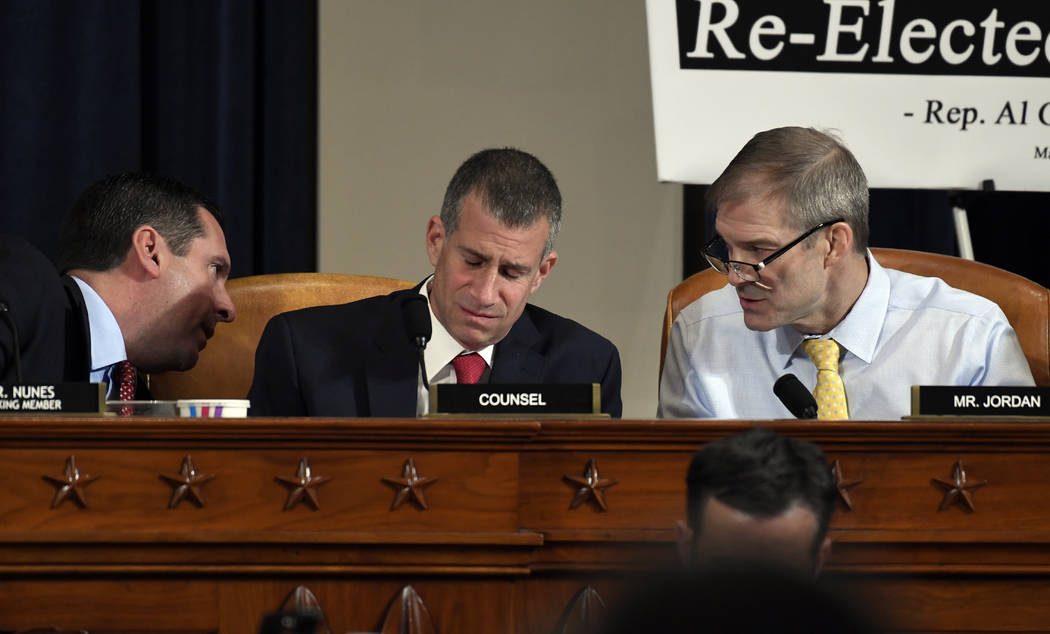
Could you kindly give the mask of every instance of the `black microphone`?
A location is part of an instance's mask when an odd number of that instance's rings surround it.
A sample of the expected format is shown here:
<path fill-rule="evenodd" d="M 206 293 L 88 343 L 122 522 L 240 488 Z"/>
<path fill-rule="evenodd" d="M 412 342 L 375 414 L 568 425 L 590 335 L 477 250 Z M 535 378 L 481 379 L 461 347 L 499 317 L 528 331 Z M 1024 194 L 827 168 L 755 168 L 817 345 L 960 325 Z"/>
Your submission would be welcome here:
<path fill-rule="evenodd" d="M 8 305 L 4 300 L 0 299 L 0 315 L 8 324 L 12 334 L 12 358 L 15 371 L 15 378 L 17 383 L 22 383 L 23 379 L 20 356 L 20 347 L 17 326 Z"/>
<path fill-rule="evenodd" d="M 424 351 L 432 333 L 432 327 L 430 315 L 429 304 L 426 297 L 417 293 L 408 296 L 404 301 L 402 307 L 406 330 L 412 343 L 418 350 L 420 367 L 425 386 L 429 390 L 428 376 L 425 368 Z"/>
<path fill-rule="evenodd" d="M 800 419 L 817 419 L 818 406 L 814 397 L 794 374 L 789 373 L 778 378 L 774 384 L 773 389 L 775 394 L 793 415 Z"/>

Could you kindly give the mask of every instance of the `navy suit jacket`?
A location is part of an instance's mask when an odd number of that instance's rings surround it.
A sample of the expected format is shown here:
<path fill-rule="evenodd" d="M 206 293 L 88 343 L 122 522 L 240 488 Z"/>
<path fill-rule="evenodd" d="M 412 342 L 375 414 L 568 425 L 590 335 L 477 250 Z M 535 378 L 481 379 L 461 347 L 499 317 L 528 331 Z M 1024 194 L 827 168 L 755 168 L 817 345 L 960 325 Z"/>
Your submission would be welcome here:
<path fill-rule="evenodd" d="M 0 238 L 0 298 L 8 307 L 8 313 L 15 326 L 14 331 L 6 320 L 0 322 L 0 383 L 12 383 L 16 381 L 16 365 L 14 361 L 14 332 L 18 333 L 20 363 L 23 382 L 45 384 L 63 381 L 64 353 L 64 313 L 65 299 L 56 267 L 39 250 L 18 236 L 3 234 Z"/>
<path fill-rule="evenodd" d="M 418 353 L 405 331 L 402 304 L 405 298 L 418 292 L 418 287 L 338 306 L 313 307 L 277 315 L 267 324 L 257 348 L 253 383 L 249 393 L 252 416 L 414 417 L 416 413 L 418 370 Z M 528 304 L 522 315 L 494 350 L 489 383 L 600 383 L 603 411 L 614 417 L 622 416 L 621 369 L 618 351 L 611 342 L 573 321 Z"/>
<path fill-rule="evenodd" d="M 65 314 L 65 365 L 64 376 L 66 381 L 89 381 L 91 362 L 90 332 L 86 306 L 81 289 L 70 276 L 62 276 L 62 282 L 66 297 Z"/>
<path fill-rule="evenodd" d="M 86 382 L 90 380 L 91 360 L 90 332 L 86 306 L 81 289 L 71 277 L 59 275 L 53 264 L 41 253 L 21 238 L 0 234 L 0 296 L 9 306 L 18 329 L 24 383 L 46 384 L 65 382 Z M 0 383 L 16 381 L 12 359 L 12 339 L 10 330 L 0 323 Z M 135 398 L 148 401 L 150 394 L 140 372 Z"/>

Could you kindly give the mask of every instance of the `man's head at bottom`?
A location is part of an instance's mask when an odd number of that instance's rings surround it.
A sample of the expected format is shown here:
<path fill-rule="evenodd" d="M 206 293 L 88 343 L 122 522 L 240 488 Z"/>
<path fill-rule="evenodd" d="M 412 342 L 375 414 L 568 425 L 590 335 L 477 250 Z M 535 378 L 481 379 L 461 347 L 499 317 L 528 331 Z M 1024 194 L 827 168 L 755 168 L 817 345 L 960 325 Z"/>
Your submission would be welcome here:
<path fill-rule="evenodd" d="M 738 561 L 779 565 L 807 574 L 817 574 L 831 549 L 827 531 L 836 498 L 835 484 L 823 453 L 812 443 L 792 439 L 765 428 L 755 428 L 708 444 L 694 454 L 687 476 L 687 502 L 688 524 L 679 526 L 679 542 L 683 557 L 689 565 L 701 567 Z"/>

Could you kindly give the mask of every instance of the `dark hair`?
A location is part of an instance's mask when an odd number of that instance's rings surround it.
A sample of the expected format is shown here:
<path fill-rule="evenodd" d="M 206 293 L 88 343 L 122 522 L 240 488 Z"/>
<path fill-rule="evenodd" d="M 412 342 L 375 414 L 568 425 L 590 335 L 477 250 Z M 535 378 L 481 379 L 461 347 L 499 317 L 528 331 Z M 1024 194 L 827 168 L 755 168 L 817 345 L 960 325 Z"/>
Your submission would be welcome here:
<path fill-rule="evenodd" d="M 707 209 L 715 211 L 725 202 L 746 200 L 753 197 L 767 197 L 786 204 L 789 216 L 786 220 L 802 233 L 820 223 L 843 217 L 854 233 L 854 250 L 863 254 L 868 245 L 869 233 L 868 217 L 869 194 L 866 176 L 853 154 L 831 133 L 810 128 L 784 127 L 757 133 L 739 152 L 706 192 Z M 814 238 L 806 243 L 813 244 Z"/>
<path fill-rule="evenodd" d="M 204 234 L 204 227 L 198 216 L 198 206 L 207 209 L 222 227 L 223 218 L 217 205 L 185 184 L 156 175 L 133 173 L 123 173 L 107 177 L 89 186 L 80 196 L 62 222 L 59 234 L 58 268 L 63 273 L 72 269 L 107 271 L 117 266 L 126 259 L 134 230 L 149 224 L 164 238 L 175 255 L 184 257 L 192 240 Z"/>
<path fill-rule="evenodd" d="M 441 212 L 441 219 L 447 234 L 451 235 L 457 229 L 463 202 L 469 194 L 476 193 L 495 218 L 508 227 L 530 227 L 544 215 L 549 221 L 549 231 L 543 254 L 543 258 L 552 251 L 561 221 L 561 195 L 553 175 L 537 158 L 525 152 L 511 148 L 483 150 L 470 157 L 457 170 L 447 187 Z"/>
<path fill-rule="evenodd" d="M 761 518 L 775 517 L 786 511 L 794 502 L 800 502 L 813 512 L 818 522 L 812 554 L 816 556 L 826 535 L 837 496 L 836 485 L 823 452 L 813 443 L 789 438 L 766 428 L 757 427 L 707 444 L 694 454 L 687 475 L 687 509 L 689 526 L 699 535 L 704 507 L 711 497 L 737 510 Z"/>

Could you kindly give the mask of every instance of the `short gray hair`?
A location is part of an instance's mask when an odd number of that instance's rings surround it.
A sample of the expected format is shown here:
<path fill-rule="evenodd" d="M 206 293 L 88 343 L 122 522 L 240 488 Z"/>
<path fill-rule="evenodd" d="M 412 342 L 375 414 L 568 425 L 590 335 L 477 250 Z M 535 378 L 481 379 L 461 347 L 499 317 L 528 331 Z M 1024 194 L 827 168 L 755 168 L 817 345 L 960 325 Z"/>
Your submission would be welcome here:
<path fill-rule="evenodd" d="M 842 216 L 854 232 L 854 250 L 863 254 L 868 246 L 869 232 L 868 218 L 869 198 L 867 180 L 857 160 L 838 138 L 830 132 L 800 127 L 782 127 L 758 133 L 740 151 L 708 190 L 706 196 L 707 207 L 717 213 L 718 207 L 725 202 L 746 200 L 755 197 L 768 197 L 784 202 L 788 210 L 788 221 L 800 232 Z"/>
<path fill-rule="evenodd" d="M 537 158 L 525 152 L 511 148 L 481 150 L 469 158 L 458 168 L 447 188 L 440 216 L 447 235 L 452 235 L 458 227 L 460 214 L 464 200 L 472 193 L 476 193 L 491 214 L 505 226 L 517 228 L 529 227 L 545 216 L 549 223 L 549 231 L 541 260 L 552 251 L 561 223 L 561 195 L 553 175 Z"/>

